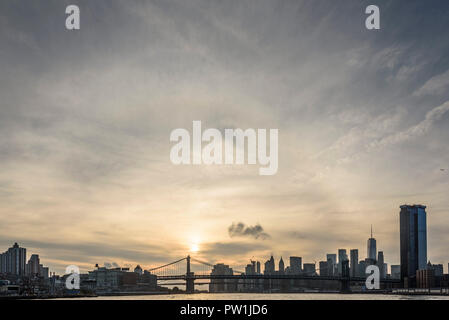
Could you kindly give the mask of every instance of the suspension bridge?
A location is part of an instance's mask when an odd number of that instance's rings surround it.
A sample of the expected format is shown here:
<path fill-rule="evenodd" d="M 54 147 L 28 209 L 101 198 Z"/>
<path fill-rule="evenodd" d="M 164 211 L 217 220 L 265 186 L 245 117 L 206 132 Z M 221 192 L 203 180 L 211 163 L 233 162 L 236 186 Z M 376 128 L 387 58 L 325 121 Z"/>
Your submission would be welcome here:
<path fill-rule="evenodd" d="M 324 276 L 304 272 L 297 274 L 281 273 L 277 272 L 269 274 L 245 274 L 244 272 L 233 269 L 229 274 L 220 274 L 212 272 L 214 265 L 210 263 L 194 258 L 188 256 L 166 264 L 149 269 L 148 270 L 151 274 L 156 275 L 158 283 L 168 285 L 181 284 L 185 284 L 187 293 L 195 293 L 195 281 L 200 280 L 218 281 L 219 280 L 244 280 L 248 281 L 261 280 L 287 280 L 336 281 L 340 283 L 340 292 L 348 292 L 350 283 L 365 283 L 366 278 L 362 277 L 349 277 L 349 268 L 340 276 Z M 401 280 L 389 279 L 381 279 L 380 282 L 390 289 L 395 284 L 399 284 Z M 201 282 L 196 285 L 204 285 L 209 284 L 209 282 Z M 181 282 L 173 283 L 174 280 L 181 280 Z"/>

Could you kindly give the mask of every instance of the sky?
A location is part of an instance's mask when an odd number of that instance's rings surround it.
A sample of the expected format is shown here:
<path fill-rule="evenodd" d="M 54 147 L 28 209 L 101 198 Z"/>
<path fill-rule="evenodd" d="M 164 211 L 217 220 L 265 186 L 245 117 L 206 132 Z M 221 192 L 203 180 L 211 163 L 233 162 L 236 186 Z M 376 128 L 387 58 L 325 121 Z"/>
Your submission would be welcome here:
<path fill-rule="evenodd" d="M 399 206 L 403 204 L 427 205 L 428 259 L 447 268 L 449 231 L 449 2 L 445 1 L 279 1 L 157 0 L 31 1 L 3 0 L 0 4 L 0 246 L 2 252 L 17 241 L 29 253 L 39 253 L 42 263 L 61 274 L 67 265 L 76 264 L 84 271 L 93 269 L 94 264 L 153 267 L 190 255 L 212 263 L 222 262 L 241 270 L 251 259 L 263 262 L 273 254 L 277 262 L 281 255 L 288 266 L 288 256 L 302 256 L 304 262 L 320 261 L 339 248 L 359 248 L 359 258 L 366 258 L 366 243 L 373 225 L 375 239 L 388 264 L 399 264 Z M 201 120 L 204 128 L 274 128 L 279 130 L 279 167 L 276 175 L 259 176 L 258 165 L 173 165 L 170 160 L 170 132 L 179 127 L 191 131 L 193 120 Z M 65 7 L 71 3 L 80 6 L 80 30 L 65 30 Z M 365 8 L 372 3 L 380 7 L 381 30 L 365 29 Z"/>

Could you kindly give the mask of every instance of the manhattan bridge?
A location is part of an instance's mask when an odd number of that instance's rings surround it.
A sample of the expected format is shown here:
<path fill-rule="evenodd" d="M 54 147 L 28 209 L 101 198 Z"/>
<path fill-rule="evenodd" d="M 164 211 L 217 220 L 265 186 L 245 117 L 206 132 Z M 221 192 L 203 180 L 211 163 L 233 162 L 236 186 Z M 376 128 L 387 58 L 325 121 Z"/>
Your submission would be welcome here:
<path fill-rule="evenodd" d="M 362 277 L 350 277 L 349 272 L 349 268 L 343 268 L 342 275 L 333 276 L 310 274 L 303 272 L 300 274 L 279 273 L 265 274 L 245 274 L 245 272 L 235 270 L 230 274 L 214 274 L 212 271 L 215 266 L 211 263 L 196 259 L 189 255 L 180 259 L 163 265 L 148 269 L 150 273 L 157 276 L 158 285 L 185 285 L 187 293 L 195 293 L 195 285 L 205 285 L 211 282 L 229 281 L 233 281 L 242 283 L 254 281 L 261 281 L 269 284 L 273 281 L 281 282 L 298 281 L 302 281 L 312 285 L 315 281 L 323 283 L 324 281 L 338 283 L 339 292 L 349 292 L 350 284 L 365 284 L 366 278 Z M 387 279 L 379 279 L 385 289 L 391 288 L 395 285 L 399 284 L 401 280 Z"/>

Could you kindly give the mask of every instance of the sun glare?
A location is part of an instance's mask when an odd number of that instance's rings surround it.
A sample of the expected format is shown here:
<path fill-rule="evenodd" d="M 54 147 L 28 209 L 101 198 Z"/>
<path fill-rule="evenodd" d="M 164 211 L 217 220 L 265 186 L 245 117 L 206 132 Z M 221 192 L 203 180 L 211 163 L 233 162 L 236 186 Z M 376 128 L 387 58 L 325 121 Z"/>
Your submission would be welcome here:
<path fill-rule="evenodd" d="M 192 252 L 196 252 L 195 253 L 199 251 L 199 247 L 198 244 L 192 244 L 190 248 L 191 253 Z"/>

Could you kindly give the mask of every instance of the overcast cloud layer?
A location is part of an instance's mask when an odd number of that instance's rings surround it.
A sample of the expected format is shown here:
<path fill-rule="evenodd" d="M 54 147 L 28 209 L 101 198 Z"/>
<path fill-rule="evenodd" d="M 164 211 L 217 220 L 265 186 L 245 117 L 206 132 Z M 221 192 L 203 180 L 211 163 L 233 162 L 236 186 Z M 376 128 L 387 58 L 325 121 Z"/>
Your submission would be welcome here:
<path fill-rule="evenodd" d="M 119 1 L 4 1 L 0 2 L 0 246 L 3 251 L 15 241 L 41 256 L 41 261 L 60 273 L 66 265 L 77 264 L 85 270 L 98 263 L 151 267 L 183 257 L 197 244 L 201 260 L 226 262 L 238 268 L 253 257 L 262 261 L 272 253 L 277 257 L 302 256 L 306 262 L 324 260 L 326 253 L 335 253 L 338 248 L 358 248 L 363 259 L 371 223 L 389 265 L 399 263 L 399 205 L 421 203 L 428 206 L 428 258 L 434 263 L 448 263 L 449 231 L 449 3 L 445 1 L 374 1 L 381 8 L 381 31 L 366 31 L 364 10 L 373 1 L 213 1 L 209 0 Z M 169 159 L 169 133 L 177 127 L 191 130 L 192 120 L 201 120 L 204 128 L 279 128 L 279 172 L 273 176 L 258 176 L 258 166 L 173 166 Z M 65 30 L 65 6 L 78 3 L 81 10 L 81 31 Z M 233 222 L 242 222 L 242 228 L 229 229 Z"/>

